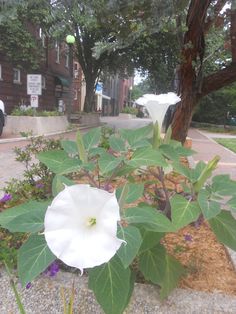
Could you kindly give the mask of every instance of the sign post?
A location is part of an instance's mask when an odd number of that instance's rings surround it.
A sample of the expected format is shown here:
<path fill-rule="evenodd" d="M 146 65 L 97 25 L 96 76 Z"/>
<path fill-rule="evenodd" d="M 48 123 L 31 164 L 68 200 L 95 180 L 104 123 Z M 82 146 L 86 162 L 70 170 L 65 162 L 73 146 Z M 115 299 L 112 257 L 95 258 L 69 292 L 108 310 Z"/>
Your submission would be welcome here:
<path fill-rule="evenodd" d="M 42 76 L 37 74 L 28 74 L 27 77 L 27 94 L 30 95 L 31 107 L 36 108 L 38 107 L 38 95 L 42 95 Z"/>

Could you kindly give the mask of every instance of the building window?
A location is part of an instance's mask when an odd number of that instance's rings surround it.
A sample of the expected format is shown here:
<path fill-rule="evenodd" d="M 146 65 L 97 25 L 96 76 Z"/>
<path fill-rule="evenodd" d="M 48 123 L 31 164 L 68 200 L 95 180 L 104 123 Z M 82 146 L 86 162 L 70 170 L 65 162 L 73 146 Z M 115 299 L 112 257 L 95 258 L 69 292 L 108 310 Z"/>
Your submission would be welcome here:
<path fill-rule="evenodd" d="M 20 70 L 15 68 L 13 70 L 13 82 L 16 83 L 20 83 L 21 82 L 20 75 Z"/>
<path fill-rule="evenodd" d="M 46 37 L 43 31 L 42 32 L 42 28 L 40 28 L 39 31 L 39 36 L 42 41 L 42 44 L 43 48 L 46 48 Z"/>
<path fill-rule="evenodd" d="M 79 64 L 75 62 L 74 65 L 74 78 L 79 78 Z"/>
<path fill-rule="evenodd" d="M 2 65 L 0 63 L 0 80 L 2 80 Z"/>
<path fill-rule="evenodd" d="M 45 89 L 46 89 L 46 80 L 45 76 L 42 76 L 42 88 Z"/>
<path fill-rule="evenodd" d="M 74 100 L 77 100 L 78 98 L 78 93 L 77 89 L 74 89 Z"/>
<path fill-rule="evenodd" d="M 60 46 L 57 40 L 55 43 L 56 58 L 56 63 L 60 63 Z"/>

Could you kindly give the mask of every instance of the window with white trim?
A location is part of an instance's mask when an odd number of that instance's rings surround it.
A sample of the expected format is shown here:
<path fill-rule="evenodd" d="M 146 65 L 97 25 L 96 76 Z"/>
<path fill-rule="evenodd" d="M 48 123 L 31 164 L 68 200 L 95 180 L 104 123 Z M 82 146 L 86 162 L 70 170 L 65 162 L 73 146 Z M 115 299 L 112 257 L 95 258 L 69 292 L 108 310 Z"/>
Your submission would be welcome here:
<path fill-rule="evenodd" d="M 21 74 L 19 69 L 15 68 L 13 70 L 13 82 L 16 83 L 20 83 L 21 81 Z"/>
<path fill-rule="evenodd" d="M 39 37 L 41 38 L 42 42 L 43 49 L 44 48 L 46 48 L 46 37 L 41 27 L 39 30 Z"/>
<path fill-rule="evenodd" d="M 60 63 L 60 46 L 58 41 L 56 41 L 55 44 L 56 58 L 55 62 L 56 60 L 56 63 Z"/>

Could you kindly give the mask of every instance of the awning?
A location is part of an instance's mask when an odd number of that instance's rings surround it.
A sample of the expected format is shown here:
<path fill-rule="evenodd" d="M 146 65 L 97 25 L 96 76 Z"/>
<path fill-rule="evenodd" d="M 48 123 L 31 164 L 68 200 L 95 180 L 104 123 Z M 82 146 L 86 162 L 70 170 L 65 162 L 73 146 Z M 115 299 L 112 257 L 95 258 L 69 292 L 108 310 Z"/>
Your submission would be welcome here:
<path fill-rule="evenodd" d="M 70 87 L 70 80 L 64 77 L 57 75 L 56 77 L 55 75 L 55 80 L 56 84 L 58 84 L 66 87 Z"/>

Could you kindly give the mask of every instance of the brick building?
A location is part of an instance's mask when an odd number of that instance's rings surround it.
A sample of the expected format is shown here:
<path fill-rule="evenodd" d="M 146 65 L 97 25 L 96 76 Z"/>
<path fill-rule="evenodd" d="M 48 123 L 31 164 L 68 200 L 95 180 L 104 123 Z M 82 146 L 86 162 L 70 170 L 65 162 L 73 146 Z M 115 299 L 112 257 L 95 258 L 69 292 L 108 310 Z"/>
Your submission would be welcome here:
<path fill-rule="evenodd" d="M 39 96 L 39 110 L 57 110 L 59 103 L 63 102 L 66 109 L 70 101 L 72 102 L 72 110 L 75 111 L 81 110 L 81 99 L 83 92 L 81 88 L 82 80 L 82 72 L 78 63 L 74 62 L 74 80 L 72 85 L 71 80 L 69 53 L 67 44 L 56 41 L 50 41 L 43 33 L 41 28 L 32 28 L 31 32 L 38 40 L 42 47 L 43 53 L 43 57 L 38 70 L 27 72 L 23 67 L 16 67 L 6 60 L 5 56 L 0 54 L 0 98 L 5 104 L 6 110 L 8 114 L 11 113 L 12 109 L 21 105 L 30 105 L 30 97 L 27 93 L 27 74 L 42 74 L 42 95 Z"/>

